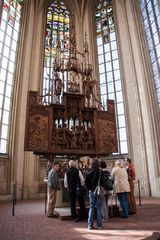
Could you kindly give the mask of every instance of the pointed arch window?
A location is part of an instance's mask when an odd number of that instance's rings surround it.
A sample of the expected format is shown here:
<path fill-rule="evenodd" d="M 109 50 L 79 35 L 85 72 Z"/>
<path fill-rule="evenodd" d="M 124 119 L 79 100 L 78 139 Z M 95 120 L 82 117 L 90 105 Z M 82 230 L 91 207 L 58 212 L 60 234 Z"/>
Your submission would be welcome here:
<path fill-rule="evenodd" d="M 14 86 L 14 81 L 16 61 L 17 46 L 20 33 L 20 23 L 22 10 L 22 6 L 18 1 L 14 0 L 3 0 L 2 3 L 0 27 L 0 154 L 8 154 L 9 144 L 9 135 L 11 115 L 12 101 Z"/>
<path fill-rule="evenodd" d="M 97 2 L 96 9 L 96 25 L 97 43 L 98 55 L 99 67 L 100 89 L 101 103 L 106 107 L 106 99 L 113 99 L 115 102 L 116 118 L 117 128 L 118 146 L 118 150 L 119 154 L 124 154 L 128 152 L 127 142 L 126 127 L 124 109 L 123 96 L 121 82 L 121 77 L 118 52 L 114 20 L 112 4 L 112 0 L 101 0 Z"/>
<path fill-rule="evenodd" d="M 153 81 L 155 86 L 156 94 L 158 103 L 160 104 L 160 8 L 158 0 L 141 0 L 139 1 L 141 13 L 143 20 L 144 28 L 146 36 L 151 64 L 152 68 Z"/>
<path fill-rule="evenodd" d="M 53 90 L 55 86 L 55 84 L 53 81 L 53 64 L 55 60 L 61 62 L 61 64 L 63 60 L 63 64 L 64 66 L 66 61 L 67 62 L 69 55 L 69 48 L 70 26 L 70 16 L 69 12 L 63 2 L 58 0 L 56 0 L 48 7 L 47 12 L 46 28 L 45 43 L 44 64 L 43 85 L 43 95 L 46 96 L 42 99 L 44 104 L 54 103 L 56 100 L 53 95 L 51 89 Z M 65 82 L 67 77 L 66 74 L 68 73 L 65 73 L 60 76 L 63 82 L 63 86 L 65 91 L 66 86 Z"/>

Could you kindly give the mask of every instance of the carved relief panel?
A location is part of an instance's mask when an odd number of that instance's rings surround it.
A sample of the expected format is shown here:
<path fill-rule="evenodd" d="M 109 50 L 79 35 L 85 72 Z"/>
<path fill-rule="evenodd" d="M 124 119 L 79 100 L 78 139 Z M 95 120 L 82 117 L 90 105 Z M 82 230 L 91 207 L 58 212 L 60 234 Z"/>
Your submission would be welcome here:
<path fill-rule="evenodd" d="M 96 156 L 107 155 L 117 151 L 116 131 L 114 107 L 114 101 L 108 101 L 108 111 L 100 111 L 95 108 L 90 108 L 84 107 L 84 95 L 79 94 L 67 93 L 64 94 L 63 104 L 52 104 L 47 106 L 39 104 L 35 99 L 36 95 L 35 92 L 29 92 L 27 117 L 26 122 L 26 133 L 25 150 L 33 151 L 37 154 L 46 156 L 46 154 L 54 156 L 59 155 L 68 156 L 72 155 L 77 156 Z"/>
<path fill-rule="evenodd" d="M 29 102 L 27 110 L 26 126 L 25 145 L 25 150 L 30 151 L 48 151 L 50 142 L 50 129 L 51 113 L 51 109 L 47 106 L 38 105 L 37 101 L 34 99 L 38 96 L 34 92 L 30 92 L 28 98 L 28 102 Z"/>

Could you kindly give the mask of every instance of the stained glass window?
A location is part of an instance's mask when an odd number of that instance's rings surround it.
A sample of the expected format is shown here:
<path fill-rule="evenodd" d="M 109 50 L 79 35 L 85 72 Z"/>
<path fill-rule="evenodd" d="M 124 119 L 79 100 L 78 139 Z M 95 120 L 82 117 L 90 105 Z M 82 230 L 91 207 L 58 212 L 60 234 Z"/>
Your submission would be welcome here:
<path fill-rule="evenodd" d="M 0 26 L 0 153 L 7 154 L 8 152 L 9 135 L 10 123 L 10 116 L 12 104 L 12 100 L 14 84 L 14 79 L 16 60 L 16 53 L 18 40 L 20 29 L 20 23 L 22 6 L 15 0 L 4 0 L 2 11 L 2 16 Z"/>
<path fill-rule="evenodd" d="M 160 103 L 160 10 L 158 0 L 140 0 L 139 2 L 142 16 L 143 20 L 144 27 L 149 50 L 150 60 L 152 68 L 153 79 L 156 91 L 156 94 L 158 103 Z"/>
<path fill-rule="evenodd" d="M 43 86 L 43 95 L 47 96 L 49 96 L 44 98 L 45 104 L 54 102 L 54 96 L 51 95 L 49 90 L 54 88 L 53 77 L 53 66 L 56 58 L 56 62 L 60 61 L 65 67 L 65 62 L 67 65 L 67 61 L 69 56 L 69 46 L 70 26 L 70 22 L 69 13 L 63 2 L 56 0 L 48 7 L 47 16 L 46 30 L 45 41 L 45 48 L 44 65 Z M 65 83 L 66 79 L 66 75 L 67 73 L 66 72 L 60 76 L 63 82 L 64 89 L 66 87 Z"/>
<path fill-rule="evenodd" d="M 124 111 L 123 96 L 121 82 L 121 75 L 120 70 L 116 36 L 114 20 L 112 4 L 112 0 L 101 0 L 97 2 L 96 11 L 96 24 L 97 44 L 98 54 L 99 66 L 100 88 L 101 102 L 107 109 L 106 102 L 107 99 L 112 99 L 115 101 L 116 119 L 117 126 L 118 152 L 120 154 L 124 154 L 128 152 L 127 142 L 125 118 Z"/>

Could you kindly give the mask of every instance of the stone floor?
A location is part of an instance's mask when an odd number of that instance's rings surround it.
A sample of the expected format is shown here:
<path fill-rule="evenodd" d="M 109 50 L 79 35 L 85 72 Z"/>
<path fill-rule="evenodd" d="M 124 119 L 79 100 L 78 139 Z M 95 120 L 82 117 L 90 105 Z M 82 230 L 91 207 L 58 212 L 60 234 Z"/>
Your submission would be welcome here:
<path fill-rule="evenodd" d="M 128 219 L 113 218 L 108 220 L 107 222 L 103 224 L 104 229 L 100 230 L 95 230 L 97 229 L 89 230 L 87 228 L 87 222 L 74 222 L 70 220 L 62 221 L 58 218 L 48 218 L 45 214 L 45 205 L 43 200 L 23 201 L 17 201 L 15 208 L 15 215 L 12 215 L 12 202 L 0 202 L 0 240 L 90 240 L 92 239 L 101 240 L 155 240 L 160 239 L 160 199 L 152 198 L 144 198 L 140 207 L 137 202 L 138 213 L 135 215 L 130 215 Z M 61 214 L 68 215 L 68 210 L 66 209 L 60 209 Z"/>

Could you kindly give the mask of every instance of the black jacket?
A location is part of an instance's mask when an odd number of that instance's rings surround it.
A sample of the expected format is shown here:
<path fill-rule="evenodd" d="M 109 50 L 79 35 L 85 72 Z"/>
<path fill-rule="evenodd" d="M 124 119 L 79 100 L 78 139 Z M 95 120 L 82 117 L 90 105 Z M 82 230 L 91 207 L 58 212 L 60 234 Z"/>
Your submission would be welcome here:
<path fill-rule="evenodd" d="M 104 188 L 105 182 L 104 175 L 103 171 L 98 168 L 99 167 L 94 167 L 96 168 L 92 168 L 87 172 L 85 182 L 86 186 L 88 190 L 94 191 L 96 187 L 98 184 L 99 177 L 100 175 L 100 171 L 101 171 L 100 186 L 103 186 Z"/>
<path fill-rule="evenodd" d="M 80 182 L 79 175 L 79 169 L 75 168 L 76 167 L 72 167 L 68 169 L 66 173 L 67 177 L 68 184 L 68 188 L 71 190 L 75 190 L 76 192 L 77 187 L 80 183 L 78 182 Z"/>

